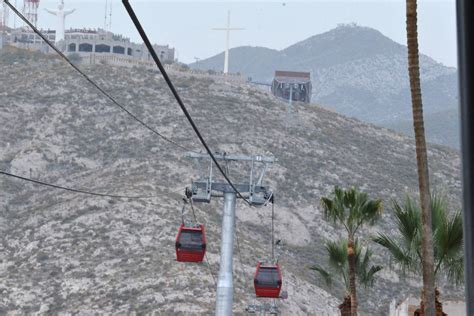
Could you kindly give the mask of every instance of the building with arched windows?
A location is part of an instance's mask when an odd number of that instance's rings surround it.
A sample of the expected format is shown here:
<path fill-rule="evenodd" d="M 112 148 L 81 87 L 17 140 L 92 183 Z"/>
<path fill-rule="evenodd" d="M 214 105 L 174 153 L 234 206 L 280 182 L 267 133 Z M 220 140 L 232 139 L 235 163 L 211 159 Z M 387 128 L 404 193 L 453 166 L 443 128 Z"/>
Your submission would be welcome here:
<path fill-rule="evenodd" d="M 114 65 L 127 66 L 153 66 L 152 58 L 144 44 L 131 43 L 130 39 L 99 28 L 100 29 L 70 29 L 65 31 L 65 38 L 55 45 L 67 55 L 76 54 L 80 57 L 80 62 L 85 64 L 106 63 Z M 26 28 L 12 29 L 6 37 L 6 44 L 31 50 L 40 51 L 47 53 L 53 53 L 52 49 L 36 34 L 31 30 Z M 161 61 L 166 63 L 174 61 L 175 48 L 171 48 L 167 45 L 153 45 L 153 46 Z M 42 34 L 51 42 L 55 42 L 55 30 L 41 30 Z"/>

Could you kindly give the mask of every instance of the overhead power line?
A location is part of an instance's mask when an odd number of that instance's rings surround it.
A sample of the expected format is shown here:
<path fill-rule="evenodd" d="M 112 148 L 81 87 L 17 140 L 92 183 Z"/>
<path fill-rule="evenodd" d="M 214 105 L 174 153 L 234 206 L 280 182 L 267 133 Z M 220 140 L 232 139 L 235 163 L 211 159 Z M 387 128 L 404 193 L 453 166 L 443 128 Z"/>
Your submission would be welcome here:
<path fill-rule="evenodd" d="M 78 72 L 91 84 L 112 102 L 128 115 L 147 129 L 161 138 L 166 141 L 178 147 L 183 150 L 187 151 L 191 151 L 190 149 L 178 143 L 163 135 L 159 132 L 147 124 L 142 120 L 132 113 L 117 101 L 94 81 L 69 60 L 69 58 L 63 53 L 41 33 L 26 17 L 17 10 L 15 6 L 11 4 L 9 0 L 4 0 L 4 3 L 8 5 L 12 11 L 26 23 L 37 35 L 41 37 L 44 42 L 50 47 L 72 67 Z"/>
<path fill-rule="evenodd" d="M 150 199 L 158 196 L 139 196 L 119 195 L 100 193 L 89 191 L 61 186 L 44 182 L 42 181 L 32 179 L 25 177 L 20 176 L 10 173 L 4 171 L 0 171 L 0 174 L 18 179 L 36 184 L 62 190 L 83 194 L 104 197 L 122 199 Z"/>
<path fill-rule="evenodd" d="M 217 282 L 209 260 L 207 254 L 207 252 L 205 252 L 205 259 L 207 263 L 208 270 L 211 276 L 216 287 L 217 287 Z M 196 218 L 195 210 L 193 204 L 192 198 L 189 198 L 189 201 L 191 206 L 192 212 L 194 219 L 195 223 L 198 223 L 197 216 Z"/>
<path fill-rule="evenodd" d="M 164 67 L 159 59 L 140 22 L 135 13 L 128 0 L 122 0 L 122 2 L 139 33 L 154 61 L 159 69 L 172 93 L 200 141 L 215 164 L 219 171 L 238 196 L 245 201 L 248 205 L 252 206 L 252 204 L 245 198 L 242 195 L 231 181 L 223 169 L 220 165 L 207 144 L 196 125 L 169 77 Z"/>

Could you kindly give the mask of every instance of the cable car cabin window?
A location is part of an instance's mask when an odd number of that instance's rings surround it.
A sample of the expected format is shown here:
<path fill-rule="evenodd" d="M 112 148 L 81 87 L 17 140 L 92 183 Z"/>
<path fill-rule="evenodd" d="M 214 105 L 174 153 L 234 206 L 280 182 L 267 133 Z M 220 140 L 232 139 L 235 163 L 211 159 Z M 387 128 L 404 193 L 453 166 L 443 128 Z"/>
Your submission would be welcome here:
<path fill-rule="evenodd" d="M 202 232 L 201 231 L 193 230 L 183 230 L 180 237 L 178 242 L 180 243 L 180 248 L 184 250 L 194 250 L 201 251 L 204 247 Z"/>
<path fill-rule="evenodd" d="M 276 268 L 260 267 L 260 268 L 255 279 L 256 285 L 257 283 L 259 287 L 270 287 L 272 288 L 280 286 L 281 284 L 278 271 Z"/>

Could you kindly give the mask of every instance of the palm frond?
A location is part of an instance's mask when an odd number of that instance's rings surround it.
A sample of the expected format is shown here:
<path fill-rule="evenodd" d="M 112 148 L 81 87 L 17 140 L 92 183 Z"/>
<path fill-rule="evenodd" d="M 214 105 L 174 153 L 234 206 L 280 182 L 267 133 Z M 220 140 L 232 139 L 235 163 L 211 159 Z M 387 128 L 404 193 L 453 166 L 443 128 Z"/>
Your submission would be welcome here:
<path fill-rule="evenodd" d="M 339 197 L 335 194 L 334 200 L 326 197 L 322 197 L 320 201 L 323 209 L 323 213 L 325 218 L 333 223 L 342 222 L 344 221 L 344 208 L 342 204 L 342 202 Z"/>
<path fill-rule="evenodd" d="M 332 286 L 332 274 L 319 265 L 314 265 L 308 268 L 310 269 L 318 272 L 320 276 L 324 279 L 325 283 L 329 286 Z"/>
<path fill-rule="evenodd" d="M 411 270 L 418 265 L 418 259 L 416 253 L 402 246 L 389 236 L 379 233 L 377 237 L 373 238 L 373 241 L 380 245 L 389 251 L 396 265 L 398 265 L 401 269 L 405 271 L 407 270 Z"/>
<path fill-rule="evenodd" d="M 402 206 L 396 201 L 392 199 L 392 204 L 395 214 L 397 224 L 397 228 L 401 235 L 402 235 L 402 239 L 406 248 L 411 248 L 413 247 L 418 248 L 421 244 L 421 213 L 414 200 L 407 196 Z"/>
<path fill-rule="evenodd" d="M 457 283 L 462 279 L 463 269 L 461 262 L 463 242 L 462 217 L 459 211 L 450 216 L 447 210 L 447 205 L 444 197 L 433 194 L 431 200 L 434 256 L 436 265 L 434 273 L 437 275 L 444 273 L 450 281 Z M 415 200 L 407 196 L 402 205 L 393 199 L 392 204 L 395 215 L 399 237 L 380 234 L 372 240 L 387 249 L 395 263 L 404 271 L 407 270 L 416 274 L 421 272 L 422 251 L 421 238 L 421 212 Z"/>
<path fill-rule="evenodd" d="M 361 273 L 358 273 L 358 277 L 359 281 L 366 289 L 369 287 L 373 286 L 375 281 L 375 274 L 383 269 L 383 267 L 379 265 L 375 265 L 377 266 L 371 266 L 370 269 L 362 271 Z"/>
<path fill-rule="evenodd" d="M 444 263 L 444 267 L 443 271 L 445 271 L 447 279 L 452 282 L 456 285 L 460 285 L 463 284 L 464 280 L 464 259 L 463 255 L 461 255 L 456 258 L 449 258 L 451 259 L 445 261 Z"/>
<path fill-rule="evenodd" d="M 328 241 L 325 246 L 328 254 L 329 264 L 335 269 L 344 269 L 348 262 L 348 254 L 347 249 L 348 245 L 347 240 L 340 240 L 336 241 Z"/>

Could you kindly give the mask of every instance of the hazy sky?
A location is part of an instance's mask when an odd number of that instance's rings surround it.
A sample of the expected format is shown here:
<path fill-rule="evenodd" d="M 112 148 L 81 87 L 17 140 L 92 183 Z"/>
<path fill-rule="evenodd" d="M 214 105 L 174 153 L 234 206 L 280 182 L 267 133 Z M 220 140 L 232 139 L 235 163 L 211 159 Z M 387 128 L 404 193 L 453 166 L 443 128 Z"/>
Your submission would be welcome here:
<path fill-rule="evenodd" d="M 199 1 L 150 1 L 131 1 L 144 27 L 152 41 L 161 44 L 168 44 L 177 49 L 179 59 L 184 62 L 194 62 L 194 57 L 207 58 L 224 50 L 225 38 L 224 32 L 211 31 L 211 27 L 225 27 L 227 10 L 231 10 L 231 25 L 237 27 L 245 27 L 244 31 L 234 32 L 231 36 L 231 47 L 246 45 L 281 49 L 312 36 L 329 30 L 341 23 L 355 22 L 360 25 L 373 27 L 399 43 L 406 44 L 405 23 L 405 0 L 396 0 L 357 1 L 353 0 L 338 1 L 334 0 L 326 1 L 228 1 L 224 0 L 203 2 Z M 419 0 L 419 19 L 420 51 L 449 66 L 456 66 L 455 0 Z M 83 1 L 65 0 L 66 7 L 78 9 L 66 19 L 66 27 L 102 27 L 104 23 L 105 0 Z M 113 2 L 112 19 L 112 31 L 123 34 L 135 41 L 141 42 L 136 31 L 124 9 L 120 0 L 108 0 Z M 45 7 L 56 8 L 59 0 L 41 0 L 39 14 L 39 26 L 46 28 L 55 28 L 55 18 L 44 11 Z M 13 24 L 12 12 L 9 24 Z M 17 0 L 18 5 L 23 0 Z"/>

